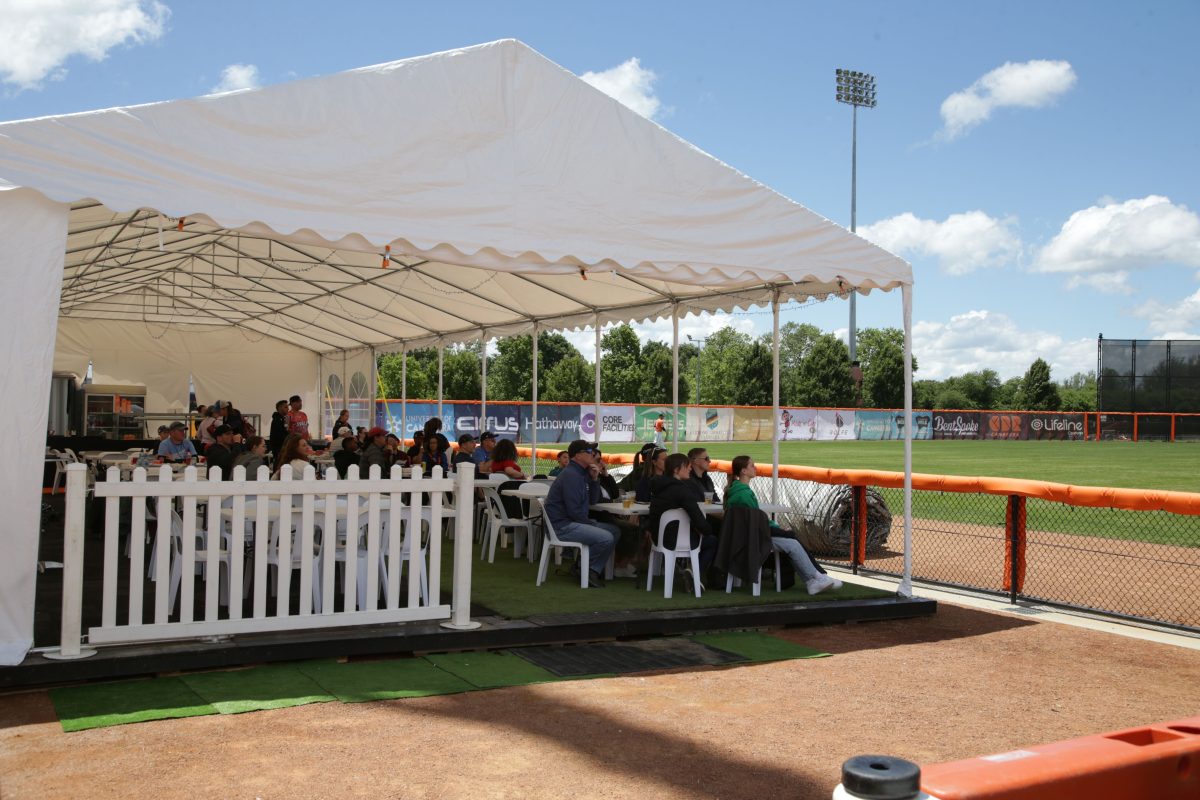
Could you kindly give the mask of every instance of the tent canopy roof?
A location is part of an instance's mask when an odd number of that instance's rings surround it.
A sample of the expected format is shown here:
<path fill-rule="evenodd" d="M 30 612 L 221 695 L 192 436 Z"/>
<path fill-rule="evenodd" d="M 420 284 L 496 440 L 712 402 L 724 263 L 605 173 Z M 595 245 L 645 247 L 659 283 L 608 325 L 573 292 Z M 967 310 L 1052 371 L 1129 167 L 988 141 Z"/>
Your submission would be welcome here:
<path fill-rule="evenodd" d="M 902 260 L 736 171 L 619 104 L 518 41 L 507 40 L 252 91 L 0 124 L 0 188 L 28 187 L 72 206 L 61 302 L 62 315 L 143 321 L 152 329 L 174 323 L 236 325 L 250 337 L 274 336 L 321 353 L 359 347 L 416 346 L 527 332 L 534 326 L 564 328 L 698 311 L 730 310 L 780 300 L 895 287 L 913 281 L 910 267 Z"/>

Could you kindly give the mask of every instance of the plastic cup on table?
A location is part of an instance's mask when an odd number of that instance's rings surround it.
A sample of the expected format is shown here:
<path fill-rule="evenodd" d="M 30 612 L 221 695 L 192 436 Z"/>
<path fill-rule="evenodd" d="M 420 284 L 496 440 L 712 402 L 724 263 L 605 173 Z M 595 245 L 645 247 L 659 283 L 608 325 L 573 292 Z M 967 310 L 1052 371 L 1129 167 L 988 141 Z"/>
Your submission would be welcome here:
<path fill-rule="evenodd" d="M 705 504 L 712 504 L 714 496 L 714 492 L 704 492 L 704 500 Z"/>
<path fill-rule="evenodd" d="M 629 492 L 625 492 L 622 496 L 622 504 L 624 509 L 629 509 L 633 504 L 635 497 L 634 493 Z"/>

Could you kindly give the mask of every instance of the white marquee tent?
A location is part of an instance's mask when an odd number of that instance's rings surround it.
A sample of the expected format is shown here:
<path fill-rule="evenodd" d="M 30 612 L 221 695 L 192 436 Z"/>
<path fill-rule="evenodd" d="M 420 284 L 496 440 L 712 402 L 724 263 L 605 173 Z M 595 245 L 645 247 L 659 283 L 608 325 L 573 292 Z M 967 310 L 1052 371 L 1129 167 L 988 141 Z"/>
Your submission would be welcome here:
<path fill-rule="evenodd" d="M 912 273 L 907 263 L 738 172 L 629 110 L 517 41 L 508 40 L 250 91 L 0 124 L 0 284 L 8 301 L 2 371 L 13 447 L 0 465 L 5 559 L 0 564 L 0 664 L 19 662 L 31 644 L 42 448 L 52 370 L 83 371 L 89 359 L 96 363 L 96 381 L 146 384 L 148 412 L 181 408 L 190 374 L 201 398 L 234 397 L 244 409 L 269 411 L 276 397 L 298 391 L 315 408 L 322 361 L 372 360 L 375 351 L 744 307 L 856 290 L 903 288 L 906 331 L 910 317 Z"/>

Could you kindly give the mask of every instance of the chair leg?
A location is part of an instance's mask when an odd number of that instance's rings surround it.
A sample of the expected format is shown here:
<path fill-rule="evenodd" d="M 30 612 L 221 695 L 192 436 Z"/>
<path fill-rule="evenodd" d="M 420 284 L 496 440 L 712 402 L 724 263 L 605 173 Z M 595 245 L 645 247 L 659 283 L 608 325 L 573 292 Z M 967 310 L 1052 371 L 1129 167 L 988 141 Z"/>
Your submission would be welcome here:
<path fill-rule="evenodd" d="M 690 560 L 692 571 L 695 597 L 700 598 L 703 594 L 700 586 L 702 577 L 699 565 L 698 556 L 698 550 L 692 550 L 690 553 Z"/>
<path fill-rule="evenodd" d="M 731 574 L 727 573 L 725 590 L 727 594 L 731 593 L 737 579 Z"/>
<path fill-rule="evenodd" d="M 588 589 L 590 566 L 589 547 L 581 544 L 580 549 L 579 563 L 580 581 L 581 588 Z"/>
<path fill-rule="evenodd" d="M 761 595 L 762 568 L 760 565 L 755 579 L 752 585 L 752 596 L 757 597 Z"/>
<path fill-rule="evenodd" d="M 543 544 L 535 586 L 541 586 L 544 582 L 546 578 L 551 551 L 551 548 L 548 542 Z"/>
<path fill-rule="evenodd" d="M 674 574 L 676 563 L 676 557 L 674 553 L 663 553 L 664 566 L 663 572 L 664 580 L 664 598 L 671 599 L 673 595 L 673 586 Z"/>
<path fill-rule="evenodd" d="M 655 564 L 659 553 L 652 550 L 649 555 L 647 567 L 646 591 L 652 591 L 652 584 L 655 571 Z"/>

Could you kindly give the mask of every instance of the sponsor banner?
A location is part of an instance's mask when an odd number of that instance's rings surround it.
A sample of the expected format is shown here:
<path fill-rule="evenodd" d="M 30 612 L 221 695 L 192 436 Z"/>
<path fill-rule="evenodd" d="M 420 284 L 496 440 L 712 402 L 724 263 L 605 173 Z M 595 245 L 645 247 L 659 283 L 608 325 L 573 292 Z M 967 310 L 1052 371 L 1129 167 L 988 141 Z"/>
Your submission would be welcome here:
<path fill-rule="evenodd" d="M 635 406 L 602 406 L 600 424 L 598 429 L 594 406 L 580 406 L 579 437 L 593 441 L 606 442 L 634 442 L 635 426 Z"/>
<path fill-rule="evenodd" d="M 772 410 L 768 408 L 746 408 L 741 407 L 733 409 L 733 439 L 737 441 L 770 441 L 772 437 Z"/>
<path fill-rule="evenodd" d="M 579 405 L 538 405 L 537 444 L 567 443 L 580 437 L 579 432 L 581 409 Z M 533 443 L 532 427 L 532 406 L 522 406 L 520 443 Z"/>
<path fill-rule="evenodd" d="M 733 441 L 735 409 L 715 407 L 693 407 L 686 410 L 686 424 L 681 438 L 686 441 Z"/>
<path fill-rule="evenodd" d="M 1022 415 L 1013 413 L 980 412 L 980 430 L 981 438 L 989 440 L 1014 440 L 1022 438 Z"/>
<path fill-rule="evenodd" d="M 1042 440 L 1047 439 L 1063 440 L 1068 439 L 1076 440 L 1084 438 L 1084 414 L 1037 414 L 1029 413 L 1023 415 L 1022 438 Z"/>
<path fill-rule="evenodd" d="M 835 410 L 796 409 L 781 409 L 777 429 L 781 441 L 807 440 L 839 440 L 853 439 L 855 435 L 855 411 Z"/>
<path fill-rule="evenodd" d="M 635 407 L 636 412 L 634 441 L 645 442 L 653 442 L 655 435 L 655 424 L 660 414 L 664 415 L 665 428 L 664 433 L 664 441 L 670 441 L 673 436 L 675 422 L 674 409 L 669 406 L 646 406 L 640 405 Z M 680 408 L 679 422 L 681 439 L 688 439 L 686 424 L 688 420 L 687 409 Z"/>
<path fill-rule="evenodd" d="M 904 439 L 904 412 L 890 411 L 866 411 L 860 410 L 855 412 L 855 437 L 864 440 L 889 440 Z M 914 428 L 912 434 L 914 440 L 931 439 L 933 415 L 931 411 L 913 411 Z"/>
<path fill-rule="evenodd" d="M 942 412 L 934 411 L 932 417 L 932 439 L 981 439 L 980 422 L 980 414 L 972 412 Z"/>
<path fill-rule="evenodd" d="M 376 424 L 403 439 L 411 439 L 414 432 L 423 430 L 425 422 L 429 419 L 438 416 L 438 407 L 436 403 L 407 403 L 407 417 L 404 416 L 404 403 L 396 401 L 377 404 L 377 413 Z M 443 432 L 448 438 L 455 429 L 455 418 L 456 404 L 443 404 L 442 412 Z M 402 422 L 405 427 L 402 432 Z"/>

